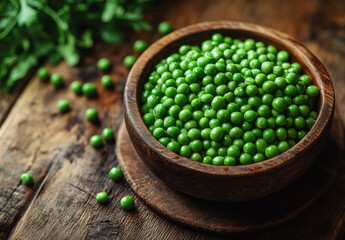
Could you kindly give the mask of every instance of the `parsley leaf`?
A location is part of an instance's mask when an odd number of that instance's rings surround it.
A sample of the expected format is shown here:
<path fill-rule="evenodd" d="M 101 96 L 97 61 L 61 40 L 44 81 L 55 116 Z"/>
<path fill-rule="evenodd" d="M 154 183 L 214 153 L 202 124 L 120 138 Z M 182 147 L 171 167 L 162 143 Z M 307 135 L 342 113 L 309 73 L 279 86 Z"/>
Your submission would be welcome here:
<path fill-rule="evenodd" d="M 143 20 L 143 11 L 148 8 L 153 0 L 38 0 L 9 0 L 0 2 L 0 89 L 4 91 L 9 91 L 16 81 L 24 77 L 31 68 L 43 61 L 57 62 L 63 58 L 72 66 L 78 64 L 81 58 L 82 49 L 92 47 L 95 40 L 98 39 L 113 43 L 118 43 L 124 40 L 125 34 L 125 30 L 130 27 L 137 31 L 143 29 L 150 30 L 151 26 Z"/>

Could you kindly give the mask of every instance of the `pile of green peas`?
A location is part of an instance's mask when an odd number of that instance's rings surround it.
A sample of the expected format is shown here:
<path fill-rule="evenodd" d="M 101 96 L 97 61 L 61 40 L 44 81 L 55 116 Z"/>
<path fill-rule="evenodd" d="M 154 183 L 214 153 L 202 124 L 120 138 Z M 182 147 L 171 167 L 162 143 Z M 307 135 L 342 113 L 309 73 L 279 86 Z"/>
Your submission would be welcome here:
<path fill-rule="evenodd" d="M 158 141 L 172 151 L 184 157 L 207 164 L 220 165 L 243 165 L 259 162 L 276 156 L 286 151 L 302 139 L 313 125 L 317 116 L 316 107 L 319 94 L 319 88 L 314 86 L 309 76 L 304 74 L 299 63 L 289 61 L 290 57 L 287 51 L 278 51 L 276 47 L 271 45 L 267 46 L 262 42 L 251 39 L 242 40 L 236 39 L 216 33 L 208 40 L 202 42 L 201 46 L 182 45 L 177 52 L 162 60 L 158 63 L 145 84 L 141 93 L 141 112 L 143 119 L 149 130 Z"/>

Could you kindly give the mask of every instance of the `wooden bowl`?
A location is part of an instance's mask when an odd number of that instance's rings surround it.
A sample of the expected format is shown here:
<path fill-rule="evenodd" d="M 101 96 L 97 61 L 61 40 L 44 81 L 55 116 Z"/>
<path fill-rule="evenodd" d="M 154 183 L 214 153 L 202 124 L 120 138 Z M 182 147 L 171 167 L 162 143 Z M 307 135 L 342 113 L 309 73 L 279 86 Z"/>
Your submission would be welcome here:
<path fill-rule="evenodd" d="M 334 114 L 335 103 L 333 86 L 327 71 L 318 59 L 307 49 L 291 37 L 283 33 L 261 26 L 245 23 L 220 21 L 222 22 L 208 22 L 192 25 L 178 30 L 162 38 L 153 44 L 142 54 L 133 67 L 128 77 L 124 97 L 126 126 L 133 145 L 143 161 L 158 178 L 171 187 L 184 193 L 197 198 L 216 201 L 246 201 L 263 197 L 284 187 L 299 177 L 311 164 L 322 148 Z M 144 84 L 157 63 L 162 59 L 177 51 L 182 44 L 199 44 L 206 39 L 210 39 L 211 35 L 218 32 L 228 36 L 242 39 L 249 38 L 276 46 L 280 50 L 288 50 L 293 61 L 300 63 L 304 71 L 320 89 L 320 94 L 318 106 L 318 116 L 314 125 L 304 138 L 289 150 L 271 159 L 249 165 L 237 166 L 215 166 L 193 161 L 174 153 L 158 142 L 149 131 L 143 121 L 139 110 L 140 98 L 140 93 Z"/>

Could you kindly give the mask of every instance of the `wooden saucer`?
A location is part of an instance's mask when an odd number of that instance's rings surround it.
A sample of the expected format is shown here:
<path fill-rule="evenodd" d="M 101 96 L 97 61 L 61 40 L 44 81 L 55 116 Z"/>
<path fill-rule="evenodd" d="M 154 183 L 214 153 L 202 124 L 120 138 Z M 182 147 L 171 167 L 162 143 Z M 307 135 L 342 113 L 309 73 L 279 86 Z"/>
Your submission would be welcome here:
<path fill-rule="evenodd" d="M 342 146 L 344 146 L 343 128 L 341 122 L 336 112 L 332 125 L 329 136 L 324 148 L 315 162 L 299 179 L 285 188 L 267 197 L 257 200 L 248 202 L 234 203 L 225 202 L 223 203 L 211 202 L 194 198 L 186 195 L 168 187 L 164 183 L 154 176 L 152 172 L 146 167 L 137 154 L 129 138 L 124 122 L 122 124 L 118 132 L 116 150 L 118 161 L 127 181 L 135 193 L 150 207 L 164 216 L 178 223 L 197 229 L 226 234 L 232 233 L 251 232 L 281 223 L 290 219 L 296 216 L 305 210 L 323 193 L 329 188 L 335 178 L 338 164 L 342 158 Z"/>

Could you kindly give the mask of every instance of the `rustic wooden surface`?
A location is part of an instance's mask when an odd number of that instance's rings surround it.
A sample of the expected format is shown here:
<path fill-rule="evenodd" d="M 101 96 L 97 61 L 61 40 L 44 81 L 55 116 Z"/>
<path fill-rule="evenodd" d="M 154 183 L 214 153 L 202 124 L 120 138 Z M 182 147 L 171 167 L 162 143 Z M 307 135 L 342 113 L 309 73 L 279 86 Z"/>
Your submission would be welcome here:
<path fill-rule="evenodd" d="M 156 33 L 142 32 L 129 34 L 129 40 L 120 45 L 97 44 L 78 68 L 72 68 L 63 63 L 56 66 L 49 66 L 52 72 L 58 72 L 63 75 L 67 84 L 76 79 L 97 83 L 100 94 L 98 99 L 88 100 L 83 97 L 75 97 L 68 89 L 54 90 L 51 85 L 42 83 L 36 78 L 32 78 L 21 94 L 20 90 L 17 96 L 1 97 L 1 113 L 0 118 L 5 119 L 0 129 L 0 176 L 2 180 L 0 187 L 0 239 L 84 239 L 220 239 L 223 237 L 192 230 L 178 225 L 162 217 L 146 206 L 135 195 L 136 211 L 128 213 L 120 208 L 119 200 L 121 196 L 133 193 L 126 182 L 114 183 L 107 176 L 108 170 L 117 163 L 114 151 L 114 143 L 108 144 L 103 149 L 96 151 L 88 145 L 89 137 L 101 131 L 102 127 L 109 126 L 117 130 L 120 125 L 123 89 L 128 71 L 122 64 L 122 60 L 125 55 L 133 53 L 132 44 L 138 38 L 144 39 L 151 43 L 159 38 Z M 228 20 L 244 21 L 265 25 L 290 34 L 309 48 L 324 64 L 329 72 L 335 86 L 336 100 L 342 122 L 345 123 L 345 69 L 343 65 L 345 58 L 345 1 L 340 0 L 280 1 L 267 0 L 261 1 L 220 0 L 216 1 L 159 1 L 154 9 L 146 17 L 155 27 L 161 20 L 168 20 L 177 28 L 201 21 Z M 340 163 L 339 174 L 330 190 L 315 203 L 309 211 L 289 223 L 253 235 L 233 236 L 232 239 L 342 239 L 345 231 L 345 161 Z M 101 57 L 109 57 L 113 67 L 111 73 L 117 86 L 113 92 L 104 91 L 99 82 L 101 75 L 96 68 L 96 60 Z M 84 115 L 85 109 L 90 106 L 96 107 L 99 111 L 102 121 L 101 126 L 95 126 L 85 121 Z M 20 184 L 20 173 L 28 171 L 34 175 L 35 183 L 34 188 L 27 188 Z M 57 111 L 56 104 L 60 98 L 69 98 L 72 111 L 62 115 Z M 103 190 L 108 191 L 112 199 L 108 205 L 98 205 L 94 199 L 95 194 Z"/>
<path fill-rule="evenodd" d="M 285 222 L 306 210 L 332 185 L 337 173 L 337 167 L 344 157 L 342 150 L 344 144 L 344 134 L 342 125 L 338 114 L 336 114 L 325 146 L 313 165 L 297 180 L 287 187 L 264 198 L 247 202 L 235 203 L 230 202 L 213 204 L 208 201 L 201 201 L 173 189 L 164 184 L 164 182 L 155 176 L 139 157 L 131 141 L 125 125 L 123 122 L 118 132 L 116 146 L 116 153 L 119 165 L 124 173 L 127 181 L 133 190 L 145 203 L 156 211 L 174 221 L 189 227 L 216 233 L 227 234 L 253 232 L 259 230 Z M 326 157 L 328 161 L 323 161 Z M 181 176 L 176 176 L 176 180 Z"/>
<path fill-rule="evenodd" d="M 143 161 L 156 176 L 168 185 L 191 196 L 201 199 L 215 201 L 246 201 L 260 198 L 280 189 L 297 179 L 311 164 L 322 148 L 327 136 L 333 117 L 335 105 L 334 92 L 331 80 L 326 70 L 316 57 L 290 36 L 278 31 L 253 24 L 238 22 L 217 21 L 194 24 L 176 31 L 154 43 L 145 51 L 132 68 L 129 74 L 124 94 L 125 121 L 128 132 L 135 148 Z M 186 44 L 194 45 L 211 38 L 213 34 L 218 32 L 238 38 L 250 37 L 267 45 L 272 44 L 280 50 L 285 50 L 289 52 L 292 60 L 300 63 L 305 73 L 309 75 L 320 90 L 318 117 L 313 127 L 303 139 L 296 146 L 273 158 L 256 164 L 232 167 L 224 166 L 215 166 L 201 163 L 182 157 L 166 148 L 155 139 L 147 128 L 140 113 L 140 99 L 137 99 L 143 87 L 155 65 L 162 59 L 167 57 L 172 53 L 178 51 L 179 46 Z"/>

